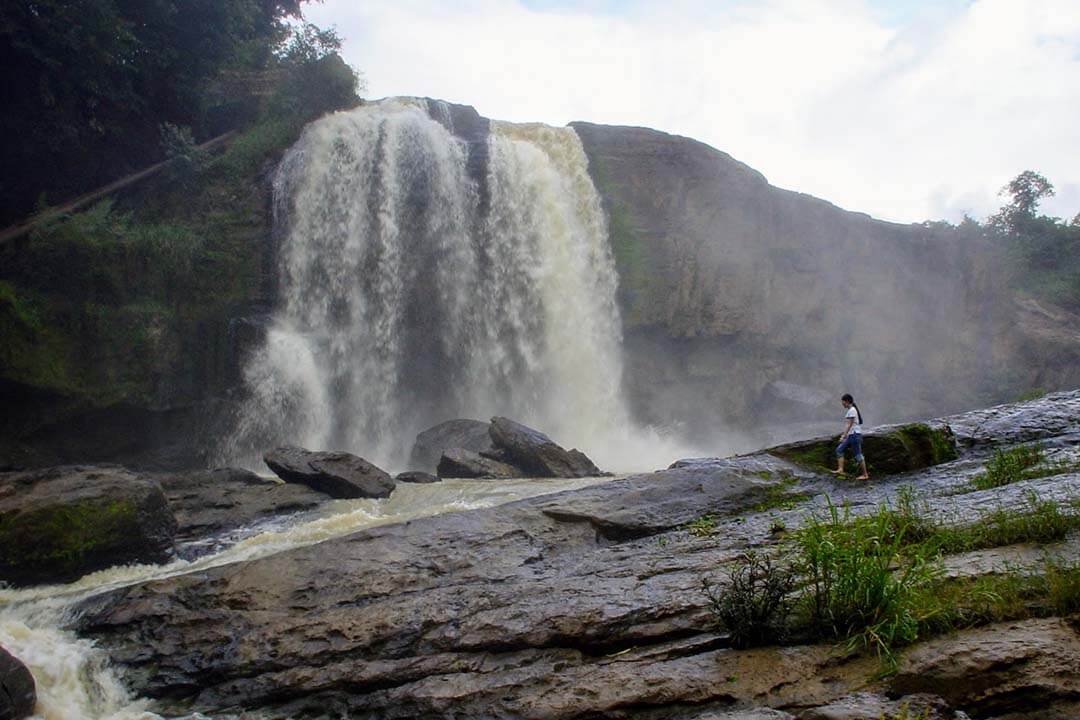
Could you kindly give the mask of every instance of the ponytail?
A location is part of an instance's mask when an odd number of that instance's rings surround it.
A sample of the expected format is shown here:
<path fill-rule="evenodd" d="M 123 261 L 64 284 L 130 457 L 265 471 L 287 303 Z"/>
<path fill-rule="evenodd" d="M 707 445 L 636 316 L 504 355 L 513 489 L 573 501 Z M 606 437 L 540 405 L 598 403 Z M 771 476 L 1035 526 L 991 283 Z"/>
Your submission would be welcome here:
<path fill-rule="evenodd" d="M 851 394 L 844 394 L 841 399 L 842 401 L 846 401 L 851 403 L 856 410 L 858 418 L 859 425 L 863 425 L 863 419 L 860 411 Z"/>

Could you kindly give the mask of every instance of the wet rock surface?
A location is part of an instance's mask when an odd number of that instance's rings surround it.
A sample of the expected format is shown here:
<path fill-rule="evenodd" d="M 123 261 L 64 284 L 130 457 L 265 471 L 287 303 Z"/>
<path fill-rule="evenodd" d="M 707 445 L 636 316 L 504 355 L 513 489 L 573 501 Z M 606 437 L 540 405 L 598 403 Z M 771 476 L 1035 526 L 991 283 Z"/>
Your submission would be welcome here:
<path fill-rule="evenodd" d="M 949 425 L 939 422 L 934 424 L 916 423 L 869 428 L 863 432 L 862 447 L 870 473 L 896 474 L 926 468 L 956 459 L 957 455 L 953 433 Z M 840 441 L 839 435 L 794 442 L 770 448 L 766 452 L 808 467 L 829 469 L 837 466 L 835 451 Z"/>
<path fill-rule="evenodd" d="M 212 470 L 190 473 L 157 475 L 153 477 L 160 483 L 178 524 L 177 541 L 200 539 L 244 526 L 268 517 L 314 509 L 330 499 L 328 495 L 298 484 L 283 483 L 264 478 L 246 470 L 234 468 L 221 468 Z"/>
<path fill-rule="evenodd" d="M 495 459 L 482 456 L 477 453 L 459 448 L 454 448 L 446 450 L 440 459 L 437 469 L 438 478 L 463 478 L 506 479 L 522 477 L 523 473 L 521 469 Z"/>
<path fill-rule="evenodd" d="M 27 668 L 16 658 L 0 646 L 0 720 L 22 720 L 29 717 L 33 714 L 36 701 L 36 688 L 33 676 Z"/>
<path fill-rule="evenodd" d="M 434 516 L 370 529 L 270 556 L 116 590 L 84 601 L 74 626 L 106 648 L 136 692 L 160 699 L 161 707 L 212 713 L 241 706 L 275 718 L 722 718 L 857 717 L 856 712 L 899 712 L 903 702 L 934 695 L 931 718 L 1065 717 L 1077 697 L 1076 620 L 1052 618 L 977 628 L 923 642 L 907 651 L 895 679 L 872 680 L 880 667 L 873 655 L 850 655 L 830 644 L 733 650 L 714 624 L 700 587 L 703 577 L 723 585 L 726 567 L 749 548 L 769 547 L 777 522 L 794 529 L 830 502 L 846 501 L 854 514 L 871 511 L 909 486 L 919 493 L 920 511 L 939 521 L 963 523 L 995 508 L 1021 506 L 1029 494 L 1069 501 L 1080 496 L 1080 472 L 1023 481 L 991 491 L 968 492 L 970 478 L 984 467 L 988 451 L 965 446 L 956 460 L 866 483 L 851 483 L 765 453 L 725 459 L 699 458 L 666 470 L 480 510 Z M 1078 393 L 1027 404 L 1020 410 L 1053 414 L 1080 397 Z M 716 525 L 713 533 L 697 538 L 685 526 L 707 514 Z M 1080 454 L 1074 444 L 1054 452 Z"/>
<path fill-rule="evenodd" d="M 966 708 L 978 716 L 1043 717 L 1062 701 L 1080 701 L 1080 616 L 1066 619 L 1052 618 L 997 624 L 925 642 L 907 653 L 899 672 L 889 685 L 894 693 L 903 695 L 926 692 L 938 695 L 954 706 Z"/>
<path fill-rule="evenodd" d="M 170 557 L 177 528 L 177 522 L 158 483 L 138 476 L 118 466 L 61 466 L 47 469 L 0 475 L 0 580 L 17 586 L 41 583 L 68 582 L 90 572 L 118 564 L 163 562 Z"/>
<path fill-rule="evenodd" d="M 398 474 L 395 478 L 395 482 L 400 482 L 422 484 L 434 483 L 439 481 L 439 477 L 422 471 L 407 471 Z"/>
<path fill-rule="evenodd" d="M 603 474 L 586 455 L 576 449 L 567 451 L 541 432 L 504 417 L 494 417 L 489 429 L 493 444 L 514 465 L 525 471 L 526 476 L 545 477 L 594 477 Z"/>
<path fill-rule="evenodd" d="M 449 449 L 458 448 L 476 453 L 480 453 L 494 449 L 489 432 L 489 423 L 470 419 L 456 419 L 441 423 L 418 434 L 412 452 L 412 466 L 429 471 L 435 469 L 444 453 Z"/>
<path fill-rule="evenodd" d="M 295 447 L 280 447 L 266 453 L 264 459 L 268 467 L 286 483 L 298 483 L 335 498 L 377 498 L 388 497 L 394 489 L 394 480 L 388 473 L 360 457 L 345 452 L 314 452 Z"/>

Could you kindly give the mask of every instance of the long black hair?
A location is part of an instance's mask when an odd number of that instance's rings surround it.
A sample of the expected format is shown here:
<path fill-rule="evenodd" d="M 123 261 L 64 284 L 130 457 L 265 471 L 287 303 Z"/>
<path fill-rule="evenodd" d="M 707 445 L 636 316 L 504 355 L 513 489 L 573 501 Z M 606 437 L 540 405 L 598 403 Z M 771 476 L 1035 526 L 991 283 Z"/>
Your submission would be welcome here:
<path fill-rule="evenodd" d="M 862 425 L 863 423 L 863 419 L 860 411 L 851 394 L 845 393 L 840 400 L 850 402 L 856 410 L 858 417 L 859 424 Z"/>

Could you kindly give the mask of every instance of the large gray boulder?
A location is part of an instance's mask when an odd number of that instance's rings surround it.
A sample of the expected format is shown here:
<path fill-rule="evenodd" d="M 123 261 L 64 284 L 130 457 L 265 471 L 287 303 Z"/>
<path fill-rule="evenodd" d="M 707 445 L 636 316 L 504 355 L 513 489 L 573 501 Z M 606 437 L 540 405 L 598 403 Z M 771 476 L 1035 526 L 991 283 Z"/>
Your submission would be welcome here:
<path fill-rule="evenodd" d="M 447 449 L 458 448 L 478 453 L 484 453 L 494 449 L 489 432 L 489 423 L 470 419 L 455 419 L 441 423 L 426 430 L 417 435 L 412 452 L 411 466 L 427 470 L 434 470 Z"/>
<path fill-rule="evenodd" d="M 602 471 L 583 453 L 575 449 L 567 451 L 541 432 L 504 417 L 494 417 L 489 429 L 492 442 L 512 464 L 523 469 L 528 475 L 540 477 L 589 477 L 603 475 Z"/>
<path fill-rule="evenodd" d="M 299 484 L 283 483 L 262 477 L 247 470 L 235 468 L 219 468 L 200 472 L 162 474 L 155 477 L 160 483 L 178 523 L 177 540 L 187 540 L 216 535 L 273 516 L 313 509 L 331 498 L 326 494 Z"/>
<path fill-rule="evenodd" d="M 477 453 L 459 448 L 450 448 L 442 455 L 437 468 L 439 478 L 471 478 L 504 479 L 524 477 L 524 472 L 518 468 L 498 460 L 482 456 Z"/>
<path fill-rule="evenodd" d="M 0 646 L 0 720 L 22 720 L 33 715 L 36 700 L 36 688 L 32 673 L 18 660 Z"/>
<path fill-rule="evenodd" d="M 69 582 L 91 572 L 119 564 L 163 562 L 169 558 L 173 547 L 177 524 L 159 484 L 136 475 L 118 466 L 61 466 L 40 470 L 6 474 L 0 477 L 0 580 L 16 585 Z"/>
<path fill-rule="evenodd" d="M 344 452 L 313 452 L 298 447 L 282 446 L 264 454 L 264 460 L 270 469 L 287 483 L 300 483 L 335 498 L 384 498 L 391 494 L 395 485 L 394 480 L 388 473 L 360 457 Z"/>

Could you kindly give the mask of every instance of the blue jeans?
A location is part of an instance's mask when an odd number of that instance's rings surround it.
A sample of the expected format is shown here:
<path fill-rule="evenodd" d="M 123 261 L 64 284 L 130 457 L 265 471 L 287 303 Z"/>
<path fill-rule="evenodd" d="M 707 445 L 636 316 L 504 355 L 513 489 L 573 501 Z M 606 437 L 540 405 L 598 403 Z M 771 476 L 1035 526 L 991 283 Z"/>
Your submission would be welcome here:
<path fill-rule="evenodd" d="M 861 433 L 849 433 L 847 437 L 839 444 L 836 450 L 837 459 L 843 457 L 846 450 L 850 448 L 853 451 L 856 462 L 863 462 L 864 458 L 862 452 L 862 440 Z"/>

